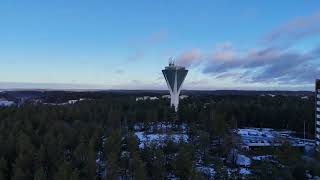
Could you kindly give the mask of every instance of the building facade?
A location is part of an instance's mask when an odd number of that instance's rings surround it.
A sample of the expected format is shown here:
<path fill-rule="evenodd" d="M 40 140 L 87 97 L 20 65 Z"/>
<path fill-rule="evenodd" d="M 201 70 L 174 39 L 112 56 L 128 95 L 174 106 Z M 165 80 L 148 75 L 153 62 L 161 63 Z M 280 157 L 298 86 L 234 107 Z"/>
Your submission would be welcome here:
<path fill-rule="evenodd" d="M 176 66 L 173 61 L 169 61 L 169 66 L 165 67 L 165 68 L 162 72 L 165 78 L 170 94 L 171 102 L 171 106 L 174 106 L 176 112 L 177 112 L 179 103 L 179 97 L 182 85 L 188 72 L 189 71 L 185 69 L 185 67 L 180 66 Z"/>
<path fill-rule="evenodd" d="M 316 121 L 315 129 L 316 127 L 315 131 L 316 139 L 315 137 L 316 142 L 317 150 L 320 150 L 320 79 L 318 79 L 317 81 L 316 79 L 315 88 L 315 123 Z"/>

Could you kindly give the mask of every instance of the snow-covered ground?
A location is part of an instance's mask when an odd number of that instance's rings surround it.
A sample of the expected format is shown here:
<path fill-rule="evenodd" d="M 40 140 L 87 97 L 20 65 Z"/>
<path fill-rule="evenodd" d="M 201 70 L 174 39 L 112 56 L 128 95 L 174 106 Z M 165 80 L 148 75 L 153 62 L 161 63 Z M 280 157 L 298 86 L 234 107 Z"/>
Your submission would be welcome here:
<path fill-rule="evenodd" d="M 244 155 L 240 154 L 237 155 L 236 164 L 240 166 L 244 166 L 247 167 L 251 165 L 251 159 L 248 157 Z"/>
<path fill-rule="evenodd" d="M 247 168 L 240 168 L 240 174 L 245 175 L 247 175 L 251 174 L 251 170 Z"/>
<path fill-rule="evenodd" d="M 184 133 L 186 133 L 187 128 L 187 124 L 182 124 L 176 127 L 173 126 L 176 126 L 171 123 L 163 122 L 159 122 L 150 125 L 147 131 L 152 133 L 153 132 L 164 132 L 168 129 L 176 128 L 180 130 Z M 144 127 L 143 123 L 138 123 L 134 125 L 134 129 L 136 132 L 141 131 L 145 131 L 145 127 Z"/>
<path fill-rule="evenodd" d="M 89 99 L 81 98 L 77 100 L 68 100 L 67 102 L 61 103 L 42 103 L 45 105 L 59 106 L 68 105 L 75 104 L 81 101 L 87 100 Z"/>
<path fill-rule="evenodd" d="M 262 155 L 258 156 L 254 156 L 253 155 L 252 160 L 260 161 L 261 160 L 267 160 L 272 158 L 272 156 L 270 155 Z"/>
<path fill-rule="evenodd" d="M 177 143 L 180 142 L 188 142 L 188 140 L 189 138 L 187 134 L 148 134 L 142 131 L 140 132 L 135 132 L 135 135 L 138 137 L 139 141 L 139 148 L 144 148 L 146 144 L 147 145 L 156 144 L 154 145 L 162 146 L 166 143 L 164 142 L 170 141 L 170 140 Z"/>
<path fill-rule="evenodd" d="M 196 169 L 197 171 L 202 173 L 206 175 L 207 177 L 211 177 L 213 178 L 215 174 L 215 171 L 213 167 L 205 166 L 197 166 Z"/>
<path fill-rule="evenodd" d="M 0 99 L 0 107 L 8 107 L 13 105 L 16 103 L 13 101 L 9 101 L 5 99 Z"/>
<path fill-rule="evenodd" d="M 138 137 L 139 141 L 139 147 L 144 149 L 145 145 L 149 145 L 153 144 L 158 146 L 162 146 L 168 141 L 172 141 L 176 143 L 181 142 L 188 142 L 189 138 L 187 134 L 187 125 L 185 124 L 180 125 L 176 127 L 172 124 L 164 122 L 161 122 L 152 124 L 146 129 L 143 126 L 143 124 L 137 124 L 134 126 L 135 134 Z M 175 127 L 178 131 L 167 132 L 167 130 L 173 130 Z"/>

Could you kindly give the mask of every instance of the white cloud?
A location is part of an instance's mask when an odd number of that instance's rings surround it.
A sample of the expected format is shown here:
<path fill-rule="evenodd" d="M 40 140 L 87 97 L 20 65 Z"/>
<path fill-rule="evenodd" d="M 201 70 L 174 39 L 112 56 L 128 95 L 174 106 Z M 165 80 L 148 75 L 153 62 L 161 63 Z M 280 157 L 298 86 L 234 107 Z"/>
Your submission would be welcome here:
<path fill-rule="evenodd" d="M 196 65 L 201 62 L 201 61 L 203 57 L 202 52 L 201 53 L 200 49 L 194 48 L 195 49 L 190 49 L 192 50 L 185 51 L 176 58 L 176 64 L 184 66 L 187 66 Z"/>
<path fill-rule="evenodd" d="M 290 44 L 298 40 L 320 34 L 320 12 L 317 12 L 310 15 L 297 17 L 296 18 L 285 23 L 276 28 L 265 36 L 263 40 L 263 42 L 268 43 L 281 43 Z"/>

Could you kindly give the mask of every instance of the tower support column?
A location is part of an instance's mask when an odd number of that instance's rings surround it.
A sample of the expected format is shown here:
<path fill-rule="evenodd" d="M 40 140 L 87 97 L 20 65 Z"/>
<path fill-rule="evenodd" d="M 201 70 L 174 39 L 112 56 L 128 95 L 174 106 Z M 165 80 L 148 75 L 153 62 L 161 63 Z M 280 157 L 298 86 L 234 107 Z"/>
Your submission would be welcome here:
<path fill-rule="evenodd" d="M 171 98 L 171 104 L 170 102 L 171 106 L 174 106 L 176 112 L 177 112 L 179 103 L 179 94 L 181 94 L 177 92 L 173 92 L 170 94 Z"/>

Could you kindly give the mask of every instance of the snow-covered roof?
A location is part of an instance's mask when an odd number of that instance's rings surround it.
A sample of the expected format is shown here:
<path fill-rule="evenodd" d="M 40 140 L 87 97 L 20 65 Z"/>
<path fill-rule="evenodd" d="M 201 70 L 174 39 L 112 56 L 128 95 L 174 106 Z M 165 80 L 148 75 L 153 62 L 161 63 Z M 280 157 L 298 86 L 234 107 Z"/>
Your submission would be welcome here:
<path fill-rule="evenodd" d="M 170 95 L 163 95 L 162 98 L 170 98 Z"/>
<path fill-rule="evenodd" d="M 160 98 L 156 97 L 144 96 L 142 97 L 136 97 L 136 101 L 149 100 L 157 100 Z"/>
<path fill-rule="evenodd" d="M 305 140 L 300 138 L 294 137 L 292 134 L 295 132 L 286 130 L 281 131 L 277 131 L 273 129 L 267 128 L 241 128 L 234 131 L 241 137 L 242 141 L 242 143 L 248 146 L 278 146 L 282 144 L 283 138 L 287 139 L 292 145 L 297 146 L 311 145 L 314 144 L 313 140 Z"/>

